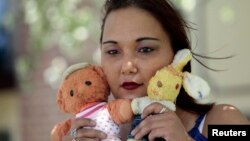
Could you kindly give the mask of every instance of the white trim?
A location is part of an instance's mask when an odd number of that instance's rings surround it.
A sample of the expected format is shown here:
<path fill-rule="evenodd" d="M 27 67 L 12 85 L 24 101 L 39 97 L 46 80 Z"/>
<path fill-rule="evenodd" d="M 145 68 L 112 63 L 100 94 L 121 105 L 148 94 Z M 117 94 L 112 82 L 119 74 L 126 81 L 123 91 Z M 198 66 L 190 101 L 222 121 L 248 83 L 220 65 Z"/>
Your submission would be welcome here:
<path fill-rule="evenodd" d="M 202 120 L 198 128 L 199 131 L 202 135 L 202 132 L 204 125 L 206 117 L 206 115 L 205 115 Z"/>

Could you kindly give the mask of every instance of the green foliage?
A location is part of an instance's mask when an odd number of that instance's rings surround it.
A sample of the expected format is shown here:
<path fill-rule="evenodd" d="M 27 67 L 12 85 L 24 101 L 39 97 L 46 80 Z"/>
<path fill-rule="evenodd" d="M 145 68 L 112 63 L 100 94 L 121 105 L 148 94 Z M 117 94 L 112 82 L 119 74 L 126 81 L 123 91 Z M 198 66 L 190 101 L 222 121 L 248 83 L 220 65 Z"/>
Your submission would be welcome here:
<path fill-rule="evenodd" d="M 101 6 L 103 5 L 104 0 L 22 0 L 21 4 L 22 8 L 20 15 L 24 15 L 24 21 L 28 26 L 28 38 L 27 36 L 28 44 L 27 49 L 29 53 L 25 55 L 20 55 L 16 62 L 17 71 L 19 75 L 20 79 L 20 83 L 25 87 L 29 86 L 30 73 L 36 65 L 41 53 L 48 48 L 57 47 L 65 57 L 69 58 L 73 57 L 73 59 L 77 58 L 81 58 L 84 50 L 83 48 L 90 45 L 97 46 L 97 45 L 93 45 L 93 42 L 97 44 L 99 39 Z"/>
<path fill-rule="evenodd" d="M 82 47 L 83 43 L 88 39 L 98 37 L 99 29 L 93 27 L 93 23 L 99 23 L 100 15 L 100 5 L 101 1 L 93 0 L 23 0 L 24 11 L 25 17 L 25 21 L 29 26 L 30 31 L 30 35 L 29 39 L 30 46 L 34 52 L 40 52 L 45 48 L 50 46 L 57 45 L 61 48 L 64 53 L 66 53 L 70 50 L 76 50 Z"/>

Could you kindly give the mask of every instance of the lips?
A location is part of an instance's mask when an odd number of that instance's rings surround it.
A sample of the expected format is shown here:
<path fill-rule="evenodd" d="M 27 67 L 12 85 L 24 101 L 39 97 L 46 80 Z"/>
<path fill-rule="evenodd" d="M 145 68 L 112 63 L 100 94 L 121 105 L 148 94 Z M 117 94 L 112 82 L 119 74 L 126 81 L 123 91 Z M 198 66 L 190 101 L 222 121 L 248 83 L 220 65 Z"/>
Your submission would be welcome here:
<path fill-rule="evenodd" d="M 120 86 L 123 88 L 127 90 L 132 90 L 136 89 L 144 84 L 140 84 L 133 82 L 125 82 Z"/>

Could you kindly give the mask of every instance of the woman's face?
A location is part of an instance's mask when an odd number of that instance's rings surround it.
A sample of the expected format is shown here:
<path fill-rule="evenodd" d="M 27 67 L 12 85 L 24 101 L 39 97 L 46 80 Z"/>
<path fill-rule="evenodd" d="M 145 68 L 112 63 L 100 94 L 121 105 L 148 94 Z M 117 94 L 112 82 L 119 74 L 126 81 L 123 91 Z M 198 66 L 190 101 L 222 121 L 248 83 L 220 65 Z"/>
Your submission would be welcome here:
<path fill-rule="evenodd" d="M 147 12 L 141 9 L 135 8 L 129 7 L 131 8 L 125 8 L 114 11 L 109 14 L 104 25 L 103 38 L 101 45 L 101 62 L 109 84 L 111 88 L 111 91 L 115 98 L 126 98 L 131 99 L 147 95 L 146 91 L 149 79 L 153 76 L 158 69 L 171 63 L 174 55 L 171 47 L 170 40 L 168 36 L 164 31 L 162 27 L 158 21 L 151 15 Z"/>

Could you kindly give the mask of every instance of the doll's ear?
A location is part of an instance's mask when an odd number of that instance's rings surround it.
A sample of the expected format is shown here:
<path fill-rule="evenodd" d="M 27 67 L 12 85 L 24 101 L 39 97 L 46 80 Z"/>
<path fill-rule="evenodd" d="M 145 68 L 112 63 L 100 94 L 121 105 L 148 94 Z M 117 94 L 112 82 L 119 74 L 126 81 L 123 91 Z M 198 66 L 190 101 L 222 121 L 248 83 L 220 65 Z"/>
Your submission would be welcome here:
<path fill-rule="evenodd" d="M 208 84 L 205 80 L 198 76 L 192 74 L 188 72 L 184 72 L 183 85 L 184 88 L 187 93 L 192 97 L 198 101 L 196 102 L 203 103 L 207 103 L 209 101 L 210 95 L 210 88 Z"/>
<path fill-rule="evenodd" d="M 179 50 L 174 57 L 174 59 L 171 65 L 176 69 L 180 71 L 184 70 L 183 69 L 186 65 L 192 58 L 192 54 L 190 50 L 188 49 L 181 49 L 183 50 Z"/>
<path fill-rule="evenodd" d="M 97 72 L 97 73 L 101 78 L 103 81 L 106 88 L 106 90 L 105 90 L 107 95 L 111 94 L 110 93 L 110 89 L 105 75 L 103 70 L 101 66 L 93 66 L 94 71 Z"/>
<path fill-rule="evenodd" d="M 100 76 L 103 78 L 105 78 L 105 77 L 102 67 L 98 66 L 93 66 L 93 68 L 98 74 Z"/>
<path fill-rule="evenodd" d="M 98 73 L 97 74 L 101 77 L 104 82 L 105 83 L 107 83 L 104 85 L 108 85 L 104 72 L 101 66 L 93 66 L 94 71 Z"/>

